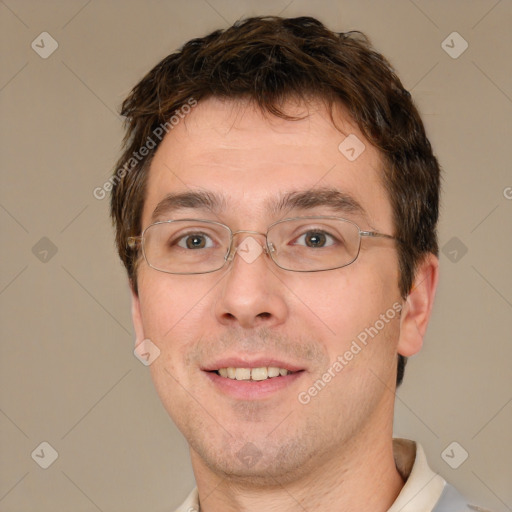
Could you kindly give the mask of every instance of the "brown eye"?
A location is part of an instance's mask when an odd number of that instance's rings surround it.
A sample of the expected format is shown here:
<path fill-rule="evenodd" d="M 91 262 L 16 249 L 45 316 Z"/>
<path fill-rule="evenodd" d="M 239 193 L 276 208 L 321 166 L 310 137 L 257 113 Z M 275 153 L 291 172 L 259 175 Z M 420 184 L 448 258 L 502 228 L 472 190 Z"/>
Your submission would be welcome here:
<path fill-rule="evenodd" d="M 201 234 L 190 234 L 181 238 L 177 245 L 183 248 L 194 250 L 192 249 L 201 249 L 214 247 L 212 241 L 207 235 Z"/>
<path fill-rule="evenodd" d="M 317 230 L 312 230 L 306 232 L 297 238 L 292 244 L 312 248 L 323 248 L 331 246 L 335 244 L 335 238 L 331 235 L 326 232 Z"/>
<path fill-rule="evenodd" d="M 327 239 L 325 234 L 320 232 L 310 232 L 304 236 L 306 245 L 309 247 L 323 247 L 325 244 Z"/>

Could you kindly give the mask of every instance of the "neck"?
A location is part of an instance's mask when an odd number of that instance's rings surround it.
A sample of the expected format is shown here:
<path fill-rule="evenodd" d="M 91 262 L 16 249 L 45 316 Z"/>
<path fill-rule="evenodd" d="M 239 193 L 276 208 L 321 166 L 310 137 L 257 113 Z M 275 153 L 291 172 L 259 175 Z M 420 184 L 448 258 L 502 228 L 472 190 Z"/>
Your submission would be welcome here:
<path fill-rule="evenodd" d="M 404 484 L 402 479 L 395 466 L 391 433 L 386 431 L 373 436 L 363 432 L 344 446 L 342 452 L 333 450 L 324 460 L 315 461 L 315 469 L 291 481 L 288 477 L 286 484 L 275 478 L 275 485 L 260 487 L 239 482 L 229 477 L 217 475 L 204 465 L 195 452 L 191 451 L 192 461 L 200 498 L 201 512 L 254 512 L 262 510 L 286 512 L 301 510 L 323 510 L 383 512 L 387 511 L 395 500 Z"/>

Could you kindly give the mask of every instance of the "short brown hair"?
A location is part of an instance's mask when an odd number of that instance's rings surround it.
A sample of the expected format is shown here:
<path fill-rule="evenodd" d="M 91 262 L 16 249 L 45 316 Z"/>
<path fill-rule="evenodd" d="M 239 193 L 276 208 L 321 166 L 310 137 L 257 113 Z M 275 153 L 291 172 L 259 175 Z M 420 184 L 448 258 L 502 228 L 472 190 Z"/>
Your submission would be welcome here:
<path fill-rule="evenodd" d="M 127 246 L 127 237 L 140 235 L 146 183 L 149 166 L 161 140 L 155 141 L 154 133 L 192 99 L 198 102 L 210 97 L 252 100 L 263 111 L 285 119 L 294 119 L 286 114 L 282 108 L 286 100 L 293 97 L 305 100 L 312 97 L 320 98 L 332 108 L 335 103 L 342 103 L 368 141 L 380 150 L 384 165 L 383 180 L 393 211 L 395 234 L 403 243 L 397 244 L 400 270 L 399 290 L 404 299 L 412 289 L 416 267 L 428 253 L 438 254 L 436 227 L 438 218 L 440 179 L 440 169 L 425 133 L 424 126 L 409 93 L 405 90 L 388 61 L 372 48 L 367 38 L 360 32 L 337 33 L 329 30 L 319 21 L 311 17 L 286 18 L 276 17 L 254 17 L 236 22 L 233 26 L 187 42 L 180 50 L 164 58 L 135 86 L 122 105 L 121 113 L 126 119 L 126 132 L 123 151 L 112 179 L 111 213 L 116 229 L 117 248 L 135 291 L 138 251 Z M 402 381 L 406 359 L 399 355 L 397 385 Z M 150 139 L 154 142 L 146 155 L 140 158 L 139 151 Z"/>

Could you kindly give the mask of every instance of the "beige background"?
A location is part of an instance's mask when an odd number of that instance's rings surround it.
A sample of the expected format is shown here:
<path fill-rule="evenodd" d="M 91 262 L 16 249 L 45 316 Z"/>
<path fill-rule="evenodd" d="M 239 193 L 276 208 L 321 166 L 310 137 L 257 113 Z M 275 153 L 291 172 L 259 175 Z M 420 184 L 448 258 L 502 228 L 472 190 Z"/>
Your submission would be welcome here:
<path fill-rule="evenodd" d="M 511 336 L 512 330 L 512 174 L 511 170 L 512 58 L 512 5 L 509 0 L 449 1 L 264 0 L 110 1 L 52 1 L 4 0 L 0 2 L 2 59 L 0 69 L 0 92 L 2 184 L 0 195 L 0 218 L 3 246 L 0 278 L 1 326 L 0 370 L 0 508 L 1 512 L 120 511 L 172 511 L 194 485 L 186 444 L 162 408 L 150 382 L 148 370 L 133 355 L 133 339 L 125 274 L 115 255 L 106 201 L 94 199 L 92 191 L 106 181 L 119 151 L 123 127 L 115 111 L 141 75 L 187 40 L 233 23 L 238 17 L 258 14 L 315 15 L 335 30 L 360 29 L 368 34 L 377 48 L 389 57 L 420 106 L 432 142 L 444 168 L 444 190 L 440 238 L 442 248 L 440 291 L 423 352 L 409 362 L 404 385 L 398 393 L 395 434 L 421 441 L 433 468 L 475 502 L 496 512 L 512 511 L 512 438 Z M 59 453 L 56 461 L 44 471 L 30 455 L 45 440 Z M 454 470 L 440 455 L 454 440 L 469 454 L 468 460 Z M 30 46 L 44 30 L 58 42 L 58 49 L 44 60 Z M 456 30 L 470 46 L 454 60 L 440 44 Z M 451 460 L 459 460 L 463 453 L 457 446 Z M 49 244 L 40 238 L 47 237 L 58 251 L 54 255 Z M 449 44 L 459 50 L 462 40 Z"/>

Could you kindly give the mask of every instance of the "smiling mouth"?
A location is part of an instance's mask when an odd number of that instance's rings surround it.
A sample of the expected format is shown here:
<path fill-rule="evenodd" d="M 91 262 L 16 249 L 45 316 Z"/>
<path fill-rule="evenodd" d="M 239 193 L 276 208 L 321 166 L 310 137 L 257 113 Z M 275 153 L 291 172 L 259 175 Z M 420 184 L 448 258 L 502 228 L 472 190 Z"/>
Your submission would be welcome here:
<path fill-rule="evenodd" d="M 230 367 L 222 368 L 213 372 L 221 377 L 233 380 L 246 381 L 262 381 L 272 379 L 280 378 L 290 374 L 298 373 L 304 370 L 295 371 L 291 371 L 287 369 L 275 367 L 239 368 Z"/>

